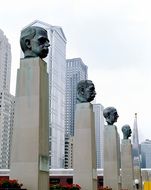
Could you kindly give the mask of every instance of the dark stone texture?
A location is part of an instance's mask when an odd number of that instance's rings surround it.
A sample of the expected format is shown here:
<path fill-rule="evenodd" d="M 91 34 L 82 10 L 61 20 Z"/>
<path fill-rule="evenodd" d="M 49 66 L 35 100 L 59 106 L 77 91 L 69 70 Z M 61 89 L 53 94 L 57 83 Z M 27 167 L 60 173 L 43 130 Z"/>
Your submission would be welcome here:
<path fill-rule="evenodd" d="M 42 58 L 41 59 L 46 57 L 49 51 L 48 47 L 50 46 L 47 34 L 47 32 L 44 28 L 36 26 L 31 26 L 26 28 L 21 31 L 20 42 L 21 48 L 24 54 L 24 58 L 38 57 Z"/>
<path fill-rule="evenodd" d="M 93 100 L 94 100 L 96 94 L 95 89 L 95 87 L 92 81 L 90 80 L 81 80 L 77 85 L 77 100 L 79 103 L 83 103 L 90 102 Z"/>
<path fill-rule="evenodd" d="M 126 124 L 126 125 L 123 126 L 121 130 L 122 130 L 123 134 L 123 139 L 128 139 L 131 135 L 132 132 L 130 126 Z"/>
<path fill-rule="evenodd" d="M 117 123 L 117 120 L 119 116 L 116 109 L 113 107 L 108 107 L 103 110 L 103 115 L 105 118 L 108 125 L 113 125 L 116 121 Z"/>

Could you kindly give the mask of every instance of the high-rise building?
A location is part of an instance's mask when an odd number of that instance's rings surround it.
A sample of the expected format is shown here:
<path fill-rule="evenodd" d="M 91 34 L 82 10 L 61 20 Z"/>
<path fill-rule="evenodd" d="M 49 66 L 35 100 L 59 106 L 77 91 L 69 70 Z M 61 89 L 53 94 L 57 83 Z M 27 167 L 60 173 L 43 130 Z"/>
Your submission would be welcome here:
<path fill-rule="evenodd" d="M 65 142 L 64 138 L 65 132 L 65 85 L 66 63 L 66 39 L 63 31 L 61 27 L 57 26 L 53 26 L 49 24 L 39 21 L 38 22 L 37 20 L 25 27 L 32 26 L 38 26 L 42 27 L 47 30 L 48 36 L 50 42 L 49 53 L 46 59 L 45 59 L 47 63 L 47 69 L 49 76 L 49 131 L 50 161 L 50 168 L 62 168 L 64 165 L 64 146 Z"/>
<path fill-rule="evenodd" d="M 71 166 L 72 165 L 68 163 L 70 162 L 68 161 L 73 159 L 71 158 L 69 158 L 70 152 L 69 154 L 70 149 L 67 148 L 70 147 L 70 144 L 72 136 L 74 136 L 74 118 L 76 101 L 76 97 L 77 91 L 76 92 L 77 83 L 81 80 L 86 80 L 87 78 L 87 72 L 88 68 L 83 62 L 81 58 L 74 58 L 72 59 L 67 59 L 66 62 L 66 103 L 65 122 L 65 138 L 66 140 L 65 145 L 66 143 L 65 150 L 65 168 L 70 168 Z M 73 162 L 71 161 L 70 161 L 71 164 Z"/>
<path fill-rule="evenodd" d="M 72 59 L 67 59 L 66 62 L 66 109 L 65 130 L 66 134 L 68 134 L 72 136 L 74 135 L 74 117 L 76 101 L 77 101 L 76 98 L 77 90 L 76 92 L 77 85 L 80 80 L 86 80 L 87 78 L 87 67 L 83 62 L 81 58 L 76 58 Z"/>
<path fill-rule="evenodd" d="M 104 124 L 103 109 L 104 109 L 102 105 L 100 104 L 93 104 L 93 108 L 95 119 L 95 127 L 96 143 L 96 152 L 97 164 L 97 168 L 103 168 L 103 162 L 104 164 L 103 157 L 104 157 L 103 152 L 103 143 L 104 139 L 103 138 L 104 128 Z"/>
<path fill-rule="evenodd" d="M 11 68 L 11 48 L 9 43 L 8 40 L 4 34 L 2 30 L 0 30 L 0 90 L 1 92 L 4 88 L 5 89 L 9 91 L 10 89 L 10 84 Z"/>
<path fill-rule="evenodd" d="M 0 32 L 0 168 L 9 168 L 11 139 L 13 126 L 14 114 L 14 96 L 11 95 L 9 91 L 10 91 L 10 86 L 11 66 L 11 48 L 7 38 L 6 37 L 2 31 L 1 29 Z"/>
<path fill-rule="evenodd" d="M 8 91 L 4 90 L 3 89 L 0 93 L 0 168 L 9 168 L 10 164 L 10 149 L 13 129 L 14 113 L 14 102 L 15 104 L 14 96 L 11 95 Z"/>
<path fill-rule="evenodd" d="M 134 172 L 134 179 L 140 180 L 139 181 L 141 185 L 141 179 L 142 181 L 141 172 L 141 166 L 140 151 L 139 139 L 138 132 L 137 117 L 137 113 L 135 113 L 134 123 L 132 137 L 132 153 Z M 140 184 L 140 188 L 141 186 Z"/>
<path fill-rule="evenodd" d="M 65 166 L 66 170 L 68 168 L 73 168 L 73 136 L 67 136 L 65 139 Z"/>
<path fill-rule="evenodd" d="M 135 113 L 134 123 L 132 137 L 132 147 L 133 161 L 134 166 L 139 166 L 140 168 L 140 154 L 139 139 L 138 132 L 137 117 L 137 113 Z"/>
<path fill-rule="evenodd" d="M 144 168 L 151 168 L 151 140 L 147 139 L 145 141 L 141 143 L 141 155 L 142 161 L 141 159 L 142 163 L 141 161 L 141 167 Z"/>

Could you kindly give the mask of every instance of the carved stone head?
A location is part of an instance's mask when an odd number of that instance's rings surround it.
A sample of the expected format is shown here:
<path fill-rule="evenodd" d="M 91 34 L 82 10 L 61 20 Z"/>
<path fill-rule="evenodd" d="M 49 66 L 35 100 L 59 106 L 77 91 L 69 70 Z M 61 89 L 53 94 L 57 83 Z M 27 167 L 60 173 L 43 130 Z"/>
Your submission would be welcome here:
<path fill-rule="evenodd" d="M 50 46 L 47 34 L 47 32 L 44 28 L 36 26 L 30 26 L 32 27 L 28 27 L 21 31 L 20 42 L 21 48 L 24 54 L 24 58 L 36 57 L 40 57 L 41 59 L 46 57 L 49 51 L 48 47 Z"/>
<path fill-rule="evenodd" d="M 80 103 L 90 102 L 94 99 L 96 94 L 95 89 L 95 87 L 92 81 L 90 80 L 82 80 L 78 83 L 77 88 L 77 101 Z"/>
<path fill-rule="evenodd" d="M 116 109 L 113 107 L 108 107 L 103 110 L 103 115 L 105 118 L 108 125 L 113 125 L 116 121 L 117 123 L 117 120 L 119 116 Z"/>
<path fill-rule="evenodd" d="M 125 124 L 122 128 L 123 135 L 123 139 L 128 139 L 131 135 L 132 132 L 130 126 L 126 124 L 126 126 Z"/>

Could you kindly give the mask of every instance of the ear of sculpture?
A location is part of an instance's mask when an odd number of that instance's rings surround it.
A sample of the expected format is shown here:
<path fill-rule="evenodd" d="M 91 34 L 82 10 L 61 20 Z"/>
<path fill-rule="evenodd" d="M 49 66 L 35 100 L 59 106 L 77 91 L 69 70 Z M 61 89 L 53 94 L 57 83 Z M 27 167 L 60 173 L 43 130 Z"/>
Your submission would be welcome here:
<path fill-rule="evenodd" d="M 31 49 L 31 43 L 29 39 L 26 39 L 25 42 L 26 47 L 29 49 Z"/>

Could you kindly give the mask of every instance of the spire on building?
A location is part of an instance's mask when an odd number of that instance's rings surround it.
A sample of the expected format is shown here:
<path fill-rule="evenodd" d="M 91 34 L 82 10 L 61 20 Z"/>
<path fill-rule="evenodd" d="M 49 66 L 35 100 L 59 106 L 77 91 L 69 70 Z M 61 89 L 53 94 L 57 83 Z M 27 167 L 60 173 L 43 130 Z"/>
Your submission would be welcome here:
<path fill-rule="evenodd" d="M 133 128 L 132 143 L 133 158 L 133 162 L 134 166 L 140 166 L 140 156 L 139 141 L 138 132 L 137 117 L 137 113 L 135 113 L 134 122 Z"/>
<path fill-rule="evenodd" d="M 139 141 L 138 132 L 137 117 L 137 113 L 135 113 L 134 121 L 133 130 L 132 143 L 135 144 L 139 145 Z"/>

